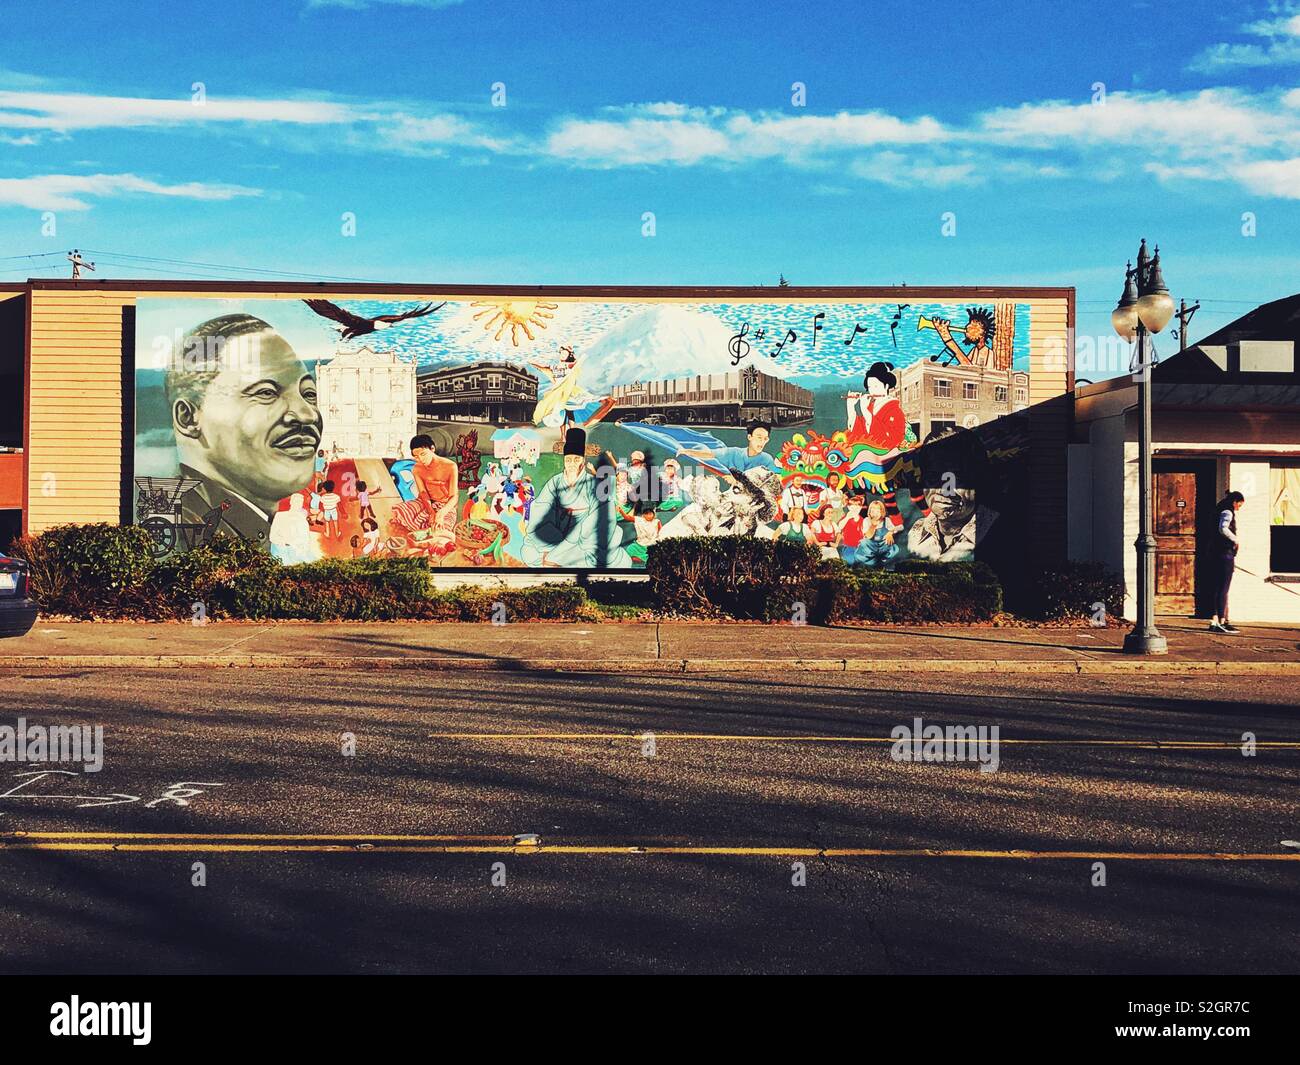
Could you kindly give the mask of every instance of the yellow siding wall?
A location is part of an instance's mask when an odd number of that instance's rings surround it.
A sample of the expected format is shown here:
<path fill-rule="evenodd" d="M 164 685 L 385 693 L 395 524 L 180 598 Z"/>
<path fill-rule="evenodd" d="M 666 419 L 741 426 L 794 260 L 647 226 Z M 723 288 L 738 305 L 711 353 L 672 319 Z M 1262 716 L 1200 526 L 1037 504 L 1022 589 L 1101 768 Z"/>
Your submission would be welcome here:
<path fill-rule="evenodd" d="M 120 519 L 123 440 L 122 360 L 124 347 L 134 350 L 134 336 L 123 337 L 123 308 L 134 306 L 137 298 L 300 299 L 309 294 L 303 291 L 249 292 L 236 289 L 220 292 L 142 290 L 33 290 L 32 301 L 27 524 L 32 533 L 64 522 L 116 522 Z M 1059 356 L 1066 346 L 1067 302 L 1064 298 L 1015 300 L 1030 303 L 1031 406 L 1060 396 L 1066 389 L 1067 371 Z M 1060 436 L 1060 512 L 1064 514 L 1065 426 L 1054 413 L 1041 436 L 1050 443 Z M 466 298 L 430 292 L 385 296 L 392 299 Z M 340 301 L 375 298 L 361 290 L 355 294 L 329 293 L 328 299 Z M 1039 502 L 1051 506 L 1050 491 Z M 1055 468 L 1043 470 L 1055 478 Z M 651 302 L 647 297 L 625 297 Z"/>
<path fill-rule="evenodd" d="M 1030 305 L 1030 369 L 1029 396 L 1031 405 L 1045 402 L 1063 394 L 1067 388 L 1067 379 L 1073 346 L 1069 332 L 1067 300 L 1061 298 L 1047 300 L 1022 300 Z"/>
<path fill-rule="evenodd" d="M 122 305 L 130 300 L 126 293 L 32 292 L 29 380 L 28 495 L 27 525 L 31 532 L 66 522 L 118 521 L 119 515 L 122 432 Z"/>

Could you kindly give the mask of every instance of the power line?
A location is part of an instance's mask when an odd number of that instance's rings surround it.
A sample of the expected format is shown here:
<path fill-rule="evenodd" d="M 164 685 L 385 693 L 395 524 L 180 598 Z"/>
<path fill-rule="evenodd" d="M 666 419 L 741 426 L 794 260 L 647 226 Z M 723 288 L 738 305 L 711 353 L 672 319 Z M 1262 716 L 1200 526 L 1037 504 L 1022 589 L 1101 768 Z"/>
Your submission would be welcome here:
<path fill-rule="evenodd" d="M 97 253 L 97 261 L 103 264 L 154 273 L 176 274 L 175 269 L 169 266 L 165 266 L 123 261 L 110 256 L 106 256 L 102 253 Z M 218 276 L 206 268 L 196 267 L 192 268 L 194 273 L 201 273 L 205 275 Z"/>
<path fill-rule="evenodd" d="M 157 257 L 142 256 L 98 250 L 86 249 L 86 253 L 131 261 L 119 265 L 132 265 L 136 263 L 156 263 L 187 267 L 193 269 L 224 270 L 323 281 L 352 282 L 368 284 L 381 284 L 386 283 L 376 279 L 326 275 L 226 264 L 217 264 Z"/>
<path fill-rule="evenodd" d="M 383 284 L 390 283 L 379 279 L 317 274 L 257 267 L 210 263 L 161 257 L 144 256 L 103 250 L 85 249 L 85 254 L 101 256 L 104 264 L 154 273 L 170 274 L 177 271 L 164 267 L 181 267 L 204 272 L 204 277 L 215 277 L 210 271 L 233 271 L 238 273 L 263 275 L 273 278 L 294 278 L 306 280 L 365 284 Z M 1255 300 L 1205 299 L 1198 302 L 1208 306 L 1259 306 Z M 36 259 L 66 255 L 63 251 L 0 257 L 0 262 Z M 1075 300 L 1078 308 L 1112 308 L 1114 303 L 1107 300 Z M 20 269 L 0 270 L 0 273 L 20 273 Z M 152 268 L 145 264 L 163 264 Z M 40 269 L 51 268 L 47 264 Z"/>

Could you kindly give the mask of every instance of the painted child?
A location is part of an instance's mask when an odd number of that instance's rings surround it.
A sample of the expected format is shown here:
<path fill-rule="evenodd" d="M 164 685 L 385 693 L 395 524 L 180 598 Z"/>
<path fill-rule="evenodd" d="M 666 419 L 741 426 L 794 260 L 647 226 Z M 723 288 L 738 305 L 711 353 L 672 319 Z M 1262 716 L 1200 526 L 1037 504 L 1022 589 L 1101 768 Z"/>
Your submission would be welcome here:
<path fill-rule="evenodd" d="M 374 519 L 375 515 L 370 500 L 370 496 L 381 494 L 381 489 L 369 489 L 366 481 L 357 481 L 356 486 L 360 511 L 359 515 L 363 520 L 367 517 Z"/>
<path fill-rule="evenodd" d="M 341 504 L 341 497 L 334 490 L 334 481 L 327 480 L 321 485 L 322 491 L 319 498 L 321 510 L 321 519 L 325 528 L 325 536 L 332 538 L 338 538 L 340 534 L 339 529 L 339 508 Z"/>
<path fill-rule="evenodd" d="M 363 541 L 362 554 L 367 556 L 377 553 L 379 549 L 380 533 L 377 521 L 372 517 L 362 519 L 361 524 Z"/>
<path fill-rule="evenodd" d="M 646 562 L 648 547 L 658 541 L 662 527 L 662 523 L 653 507 L 646 507 L 636 517 L 633 523 L 636 535 L 636 543 L 628 546 L 626 550 L 633 559 L 643 564 Z"/>

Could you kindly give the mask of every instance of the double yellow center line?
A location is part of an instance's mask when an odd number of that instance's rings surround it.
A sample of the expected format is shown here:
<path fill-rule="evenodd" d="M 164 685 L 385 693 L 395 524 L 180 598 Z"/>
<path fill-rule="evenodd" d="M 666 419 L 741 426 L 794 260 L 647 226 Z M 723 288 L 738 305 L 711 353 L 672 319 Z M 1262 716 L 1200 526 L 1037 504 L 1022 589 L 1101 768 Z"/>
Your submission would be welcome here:
<path fill-rule="evenodd" d="M 1300 861 L 1300 852 L 1163 852 L 1141 851 L 829 847 L 782 845 L 748 846 L 665 842 L 603 844 L 581 843 L 550 843 L 507 835 L 331 834 L 72 832 L 17 832 L 0 835 L 0 851 L 85 851 L 207 853 L 285 853 L 534 855 L 539 854 L 590 856 L 644 855 L 657 856 L 716 856 L 782 858 L 868 858 L 1062 860 L 1217 861 Z"/>

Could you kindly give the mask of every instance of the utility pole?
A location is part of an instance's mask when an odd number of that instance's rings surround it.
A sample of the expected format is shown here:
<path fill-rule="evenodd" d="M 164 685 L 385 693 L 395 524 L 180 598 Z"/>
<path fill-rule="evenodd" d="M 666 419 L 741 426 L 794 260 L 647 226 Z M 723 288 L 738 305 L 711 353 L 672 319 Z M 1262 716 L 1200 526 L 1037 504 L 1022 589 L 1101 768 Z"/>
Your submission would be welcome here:
<path fill-rule="evenodd" d="M 1188 326 L 1195 313 L 1201 306 L 1198 302 L 1190 307 L 1187 306 L 1185 299 L 1181 299 L 1179 309 L 1176 316 L 1180 324 L 1176 332 L 1179 342 L 1179 352 L 1184 351 L 1187 346 L 1186 334 Z"/>
<path fill-rule="evenodd" d="M 72 270 L 71 279 L 75 280 L 80 279 L 81 274 L 80 272 L 83 268 L 92 272 L 95 270 L 95 263 L 87 261 L 83 259 L 79 250 L 74 249 L 67 254 L 67 259 L 72 263 Z"/>

